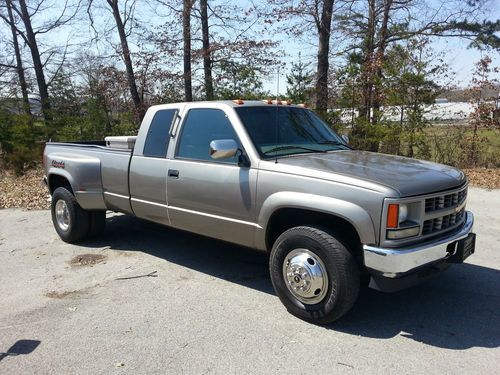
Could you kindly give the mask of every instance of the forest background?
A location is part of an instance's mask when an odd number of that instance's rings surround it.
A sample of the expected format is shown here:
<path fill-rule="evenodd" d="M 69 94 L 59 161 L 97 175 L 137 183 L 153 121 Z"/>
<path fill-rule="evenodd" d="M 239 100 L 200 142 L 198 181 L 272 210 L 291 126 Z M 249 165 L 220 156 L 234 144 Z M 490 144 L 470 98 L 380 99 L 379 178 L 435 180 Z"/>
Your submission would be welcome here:
<path fill-rule="evenodd" d="M 182 101 L 226 99 L 280 99 L 309 105 L 337 132 L 348 135 L 352 146 L 359 149 L 431 160 L 463 168 L 488 168 L 497 174 L 500 165 L 499 78 L 500 26 L 498 1 L 470 0 L 257 0 L 250 1 L 167 0 L 0 0 L 0 167 L 4 173 L 20 175 L 39 165 L 45 141 L 102 140 L 105 136 L 135 134 L 149 105 Z M 463 113 L 441 117 L 436 101 L 442 104 L 454 102 L 465 104 Z M 450 46 L 459 46 L 461 61 L 450 61 Z"/>

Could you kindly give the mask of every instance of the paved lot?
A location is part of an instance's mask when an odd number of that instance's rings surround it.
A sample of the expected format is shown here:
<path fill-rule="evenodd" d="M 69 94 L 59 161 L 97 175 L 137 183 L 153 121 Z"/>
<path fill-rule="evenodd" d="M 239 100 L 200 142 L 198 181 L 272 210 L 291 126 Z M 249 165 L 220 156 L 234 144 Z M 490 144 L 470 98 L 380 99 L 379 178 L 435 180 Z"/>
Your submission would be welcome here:
<path fill-rule="evenodd" d="M 499 374 L 500 367 L 500 191 L 470 190 L 469 208 L 476 213 L 477 253 L 464 265 L 454 267 L 434 281 L 396 294 L 384 294 L 364 289 L 358 303 L 347 317 L 327 327 L 318 327 L 299 320 L 288 314 L 274 294 L 268 274 L 266 256 L 249 250 L 162 227 L 121 215 L 109 216 L 107 232 L 101 239 L 75 246 L 66 244 L 59 240 L 52 227 L 49 211 L 25 212 L 18 210 L 0 210 L 0 374 L 53 373 L 59 374 L 182 373 L 427 373 Z"/>

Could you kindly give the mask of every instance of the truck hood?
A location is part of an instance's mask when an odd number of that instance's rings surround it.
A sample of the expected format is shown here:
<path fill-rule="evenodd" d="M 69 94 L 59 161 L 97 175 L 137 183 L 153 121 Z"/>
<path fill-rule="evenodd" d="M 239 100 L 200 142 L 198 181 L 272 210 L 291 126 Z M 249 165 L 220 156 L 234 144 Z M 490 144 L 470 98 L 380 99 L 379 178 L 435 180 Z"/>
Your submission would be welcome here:
<path fill-rule="evenodd" d="M 348 150 L 332 152 L 325 154 L 309 154 L 279 159 L 279 163 L 309 169 L 330 173 L 338 174 L 360 179 L 385 186 L 397 191 L 402 196 L 409 196 L 425 194 L 453 188 L 462 185 L 466 180 L 465 174 L 459 170 L 445 165 L 409 158 L 370 152 Z"/>

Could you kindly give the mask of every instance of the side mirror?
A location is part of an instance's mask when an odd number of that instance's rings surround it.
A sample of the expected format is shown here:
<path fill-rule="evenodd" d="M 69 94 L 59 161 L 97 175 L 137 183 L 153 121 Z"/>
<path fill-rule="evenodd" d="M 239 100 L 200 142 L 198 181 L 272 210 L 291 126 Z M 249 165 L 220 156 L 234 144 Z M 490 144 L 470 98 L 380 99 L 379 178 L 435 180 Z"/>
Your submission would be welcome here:
<path fill-rule="evenodd" d="M 237 153 L 239 148 L 235 140 L 231 139 L 222 139 L 220 140 L 214 140 L 210 142 L 209 149 L 209 153 L 212 159 L 221 159 L 230 158 L 234 157 Z"/>
<path fill-rule="evenodd" d="M 346 144 L 349 144 L 349 136 L 347 135 L 341 135 L 341 137 Z"/>

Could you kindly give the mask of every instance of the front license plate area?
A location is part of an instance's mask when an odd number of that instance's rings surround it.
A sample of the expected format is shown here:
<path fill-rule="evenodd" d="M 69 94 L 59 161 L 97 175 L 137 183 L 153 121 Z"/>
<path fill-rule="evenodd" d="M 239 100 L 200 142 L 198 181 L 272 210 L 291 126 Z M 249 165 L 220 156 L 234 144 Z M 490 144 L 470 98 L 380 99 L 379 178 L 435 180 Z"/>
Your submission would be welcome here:
<path fill-rule="evenodd" d="M 476 233 L 470 233 L 468 237 L 459 241 L 458 240 L 456 253 L 449 259 L 449 262 L 454 263 L 461 263 L 471 255 L 475 252 L 475 247 Z"/>

